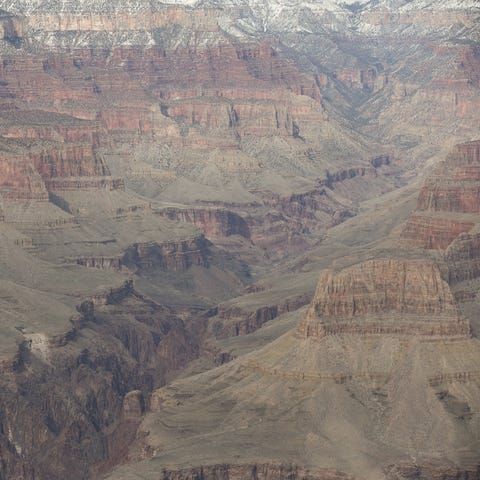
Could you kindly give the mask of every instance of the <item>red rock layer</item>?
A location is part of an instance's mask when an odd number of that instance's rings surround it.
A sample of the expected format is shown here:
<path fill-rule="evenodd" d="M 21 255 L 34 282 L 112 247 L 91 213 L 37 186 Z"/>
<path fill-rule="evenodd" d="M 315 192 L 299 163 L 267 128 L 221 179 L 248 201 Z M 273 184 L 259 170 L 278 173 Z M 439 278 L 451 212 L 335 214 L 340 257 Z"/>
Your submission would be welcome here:
<path fill-rule="evenodd" d="M 34 146 L 15 168 L 18 179 L 5 178 L 0 187 L 8 195 L 18 198 L 46 198 L 46 190 L 86 188 L 86 179 L 74 180 L 79 177 L 90 177 L 90 188 L 100 188 L 102 182 L 94 183 L 93 178 L 108 177 L 109 171 L 96 151 L 99 147 L 110 146 L 113 138 L 121 144 L 132 145 L 144 135 L 151 135 L 172 146 L 200 149 L 238 149 L 243 135 L 300 137 L 305 126 L 325 121 L 315 77 L 300 72 L 295 65 L 282 58 L 269 42 L 233 45 L 219 36 L 218 43 L 206 47 L 166 49 L 155 47 L 126 47 L 111 49 L 77 49 L 72 52 L 57 52 L 34 56 L 5 56 L 0 66 L 3 99 L 12 103 L 11 109 L 0 123 L 0 134 L 3 138 L 19 142 L 29 138 Z M 155 14 L 148 22 L 171 22 L 198 27 L 216 17 L 200 12 L 193 13 L 178 8 L 166 9 Z M 92 16 L 56 16 L 47 29 L 62 29 L 72 25 L 89 30 L 105 29 L 109 26 Z M 25 21 L 43 26 L 48 16 L 33 16 Z M 35 173 L 21 165 L 32 163 L 46 184 L 42 186 Z M 20 101 L 32 105 L 32 112 L 20 111 L 15 105 Z M 120 22 L 121 15 L 107 21 Z M 126 21 L 124 28 L 134 27 Z M 139 20 L 132 16 L 130 22 Z"/>
<path fill-rule="evenodd" d="M 208 247 L 209 243 L 203 235 L 190 239 L 177 242 L 168 242 L 160 244 L 156 243 L 140 243 L 128 248 L 121 262 L 129 268 L 146 270 L 151 269 L 161 269 L 167 271 L 182 272 L 195 265 L 208 267 Z"/>
<path fill-rule="evenodd" d="M 447 249 L 444 256 L 448 266 L 448 275 L 449 283 L 455 283 L 467 280 L 471 280 L 480 277 L 480 233 L 463 233 L 454 240 Z"/>
<path fill-rule="evenodd" d="M 431 176 L 425 183 L 418 198 L 416 211 L 408 221 L 402 233 L 402 237 L 417 246 L 430 249 L 444 249 L 461 233 L 469 231 L 476 222 L 475 217 L 470 216 L 463 219 L 457 214 L 480 214 L 480 140 L 457 145 L 447 159 L 439 165 Z"/>
<path fill-rule="evenodd" d="M 301 322 L 297 330 L 299 336 L 314 337 L 332 334 L 375 334 L 470 335 L 470 327 L 468 321 L 459 317 L 453 296 L 447 283 L 442 279 L 438 267 L 431 261 L 372 260 L 346 269 L 338 273 L 327 271 L 320 278 L 316 294 L 305 320 Z"/>
<path fill-rule="evenodd" d="M 48 193 L 42 180 L 33 163 L 30 159 L 23 156 L 13 154 L 7 155 L 3 153 L 0 157 L 0 193 L 3 198 L 10 199 L 30 199 L 42 201 L 48 201 Z"/>
<path fill-rule="evenodd" d="M 234 465 L 225 464 L 223 465 L 211 465 L 195 468 L 183 470 L 164 470 L 162 474 L 162 480 L 212 479 L 221 480 L 355 480 L 355 478 L 340 471 L 331 470 L 313 471 L 292 465 L 258 464 Z"/>
<path fill-rule="evenodd" d="M 29 149 L 19 148 L 12 146 L 13 152 L 9 154 L 0 154 L 0 192 L 4 198 L 13 199 L 25 199 L 48 200 L 48 190 L 61 190 L 67 183 L 69 189 L 88 185 L 95 188 L 103 186 L 109 173 L 103 162 L 95 154 L 91 145 L 83 144 L 62 144 L 53 144 L 47 147 L 32 145 Z M 121 188 L 124 183 L 110 179 L 111 188 Z M 82 178 L 89 178 L 90 180 L 82 183 Z"/>
<path fill-rule="evenodd" d="M 475 224 L 471 221 L 461 221 L 451 218 L 434 216 L 427 213 L 413 213 L 402 232 L 402 237 L 413 244 L 424 248 L 437 250 L 447 248 L 454 239 L 460 234 L 469 231 Z"/>
<path fill-rule="evenodd" d="M 250 238 L 250 233 L 248 225 L 240 215 L 222 208 L 183 208 L 169 207 L 164 209 L 155 211 L 157 214 L 170 220 L 191 223 L 204 231 L 206 237 L 215 239 L 235 235 L 239 235 L 245 238 Z"/>
<path fill-rule="evenodd" d="M 243 335 L 247 335 L 259 329 L 267 322 L 285 313 L 294 311 L 308 304 L 310 300 L 309 295 L 305 294 L 286 298 L 276 304 L 263 306 L 253 311 L 248 311 L 236 306 L 227 305 L 219 305 L 216 317 L 212 322 L 216 338 L 225 338 Z"/>

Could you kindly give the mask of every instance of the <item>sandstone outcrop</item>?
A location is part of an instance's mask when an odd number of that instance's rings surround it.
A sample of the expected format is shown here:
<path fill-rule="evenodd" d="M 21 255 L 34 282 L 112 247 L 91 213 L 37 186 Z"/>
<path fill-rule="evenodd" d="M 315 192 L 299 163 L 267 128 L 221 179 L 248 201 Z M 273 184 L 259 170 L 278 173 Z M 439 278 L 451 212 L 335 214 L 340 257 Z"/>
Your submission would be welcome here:
<path fill-rule="evenodd" d="M 263 324 L 285 313 L 293 311 L 298 309 L 310 302 L 310 296 L 307 294 L 295 296 L 288 296 L 277 303 L 272 305 L 266 305 L 251 311 L 247 308 L 242 308 L 236 305 L 220 304 L 217 309 L 216 315 L 211 321 L 213 330 L 217 338 L 225 338 L 242 335 L 247 335 L 261 328 Z"/>
<path fill-rule="evenodd" d="M 372 260 L 335 273 L 328 271 L 321 276 L 313 302 L 305 320 L 301 322 L 297 330 L 298 334 L 305 337 L 321 337 L 326 335 L 347 334 L 389 334 L 439 336 L 470 336 L 470 323 L 460 316 L 457 310 L 453 296 L 447 283 L 443 280 L 439 268 L 431 261 Z"/>
<path fill-rule="evenodd" d="M 449 246 L 445 252 L 445 260 L 448 266 L 448 279 L 449 283 L 453 284 L 468 280 L 472 280 L 480 277 L 480 236 L 478 232 L 473 233 L 461 233 Z"/>
<path fill-rule="evenodd" d="M 459 234 L 470 231 L 474 224 L 478 222 L 480 210 L 480 141 L 475 141 L 456 146 L 446 160 L 440 164 L 426 181 L 418 198 L 416 210 L 407 223 L 402 233 L 402 237 L 412 244 L 429 249 L 446 249 Z"/>
<path fill-rule="evenodd" d="M 114 465 L 136 457 L 129 444 L 140 445 L 138 458 L 157 457 L 132 472 L 146 478 L 289 479 L 412 478 L 476 478 L 479 468 L 466 465 L 458 451 L 478 459 L 478 346 L 454 301 L 474 297 L 478 272 L 479 159 L 476 144 L 461 145 L 425 186 L 403 236 L 411 245 L 446 250 L 442 274 L 432 261 L 374 260 L 323 276 L 308 316 L 295 331 L 243 359 L 222 351 L 212 353 L 221 369 L 182 380 L 171 399 L 163 390 L 152 396 L 151 407 L 159 417 L 149 424 L 148 396 L 200 354 L 207 317 L 197 314 L 239 291 L 249 270 L 234 258 L 238 252 L 260 272 L 290 251 L 306 253 L 305 269 L 324 267 L 342 245 L 335 246 L 311 268 L 306 249 L 323 240 L 327 229 L 362 211 L 359 202 L 403 184 L 447 145 L 472 137 L 480 112 L 477 7 L 468 0 L 425 9 L 425 2 L 414 0 L 393 11 L 390 2 L 331 2 L 335 9 L 313 2 L 232 1 L 126 2 L 0 0 L 0 107 L 1 283 L 14 277 L 18 298 L 2 283 L 0 298 L 2 325 L 0 420 L 0 478 L 97 478 Z M 231 345 L 249 342 L 247 334 L 309 300 L 302 294 L 271 298 L 266 290 L 263 304 L 221 303 L 219 333 Z M 125 274 L 129 273 L 152 297 L 178 306 L 178 315 L 137 292 Z M 68 325 L 50 335 L 45 329 L 56 314 Z M 378 154 L 393 151 L 400 169 L 389 168 L 393 156 Z M 209 239 L 235 254 L 219 252 Z M 188 223 L 205 231 L 199 236 Z M 368 232 L 372 243 L 379 232 Z"/>
<path fill-rule="evenodd" d="M 214 478 L 220 480 L 326 480 L 354 480 L 354 478 L 342 472 L 330 471 L 312 471 L 297 466 L 289 465 L 259 464 L 253 464 L 251 465 L 210 465 L 193 469 L 180 471 L 164 471 L 162 475 L 162 480 L 186 480 L 192 478 L 207 479 Z"/>

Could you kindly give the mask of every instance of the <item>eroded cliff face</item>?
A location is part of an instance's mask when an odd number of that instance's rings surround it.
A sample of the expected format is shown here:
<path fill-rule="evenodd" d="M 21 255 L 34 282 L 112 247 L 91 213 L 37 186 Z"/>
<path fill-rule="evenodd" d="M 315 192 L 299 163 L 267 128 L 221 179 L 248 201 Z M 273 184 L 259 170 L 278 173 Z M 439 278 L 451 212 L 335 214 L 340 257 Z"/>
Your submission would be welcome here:
<path fill-rule="evenodd" d="M 360 201 L 386 192 L 405 182 L 421 164 L 455 141 L 472 137 L 472 125 L 478 124 L 478 50 L 472 43 L 477 26 L 475 5 L 454 6 L 442 12 L 424 11 L 416 2 L 397 14 L 386 5 L 335 4 L 335 11 L 306 1 L 302 8 L 256 1 L 170 5 L 162 3 L 29 2 L 0 1 L 0 106 L 1 282 L 12 281 L 26 300 L 20 301 L 2 282 L 0 300 L 5 321 L 5 349 L 16 353 L 2 358 L 0 434 L 0 476 L 26 479 L 95 477 L 125 459 L 139 423 L 149 411 L 149 394 L 199 354 L 201 335 L 246 338 L 274 319 L 310 301 L 306 291 L 239 305 L 222 302 L 241 291 L 249 269 L 210 242 L 240 255 L 259 270 L 290 253 L 303 252 L 323 238 L 327 230 L 357 214 Z M 384 458 L 403 458 L 422 448 L 430 455 L 470 448 L 475 442 L 478 354 L 467 323 L 453 300 L 473 292 L 460 286 L 453 296 L 445 280 L 455 284 L 477 279 L 477 237 L 473 227 L 478 210 L 478 144 L 465 144 L 458 149 L 421 193 L 418 210 L 406 227 L 403 237 L 424 248 L 447 249 L 443 274 L 431 261 L 377 260 L 322 276 L 314 303 L 294 334 L 247 360 L 226 355 L 218 361 L 233 360 L 215 385 L 173 394 L 160 391 L 154 413 L 170 415 L 191 430 L 169 429 L 170 421 L 141 429 L 137 439 L 144 456 L 162 455 L 152 478 L 349 478 L 368 475 Z M 479 471 L 467 466 L 412 469 L 408 461 L 403 471 L 392 467 L 391 478 L 475 476 Z M 157 300 L 176 305 L 177 313 L 144 297 L 128 283 L 98 294 L 97 286 L 121 283 L 128 275 Z M 50 334 L 45 327 L 56 314 L 67 323 L 70 301 L 85 298 L 69 327 Z M 206 391 L 216 405 L 196 424 Z M 239 441 L 222 431 L 216 427 L 231 424 L 240 431 Z M 191 465 L 163 472 L 166 459 L 173 465 L 191 457 Z M 404 397 L 420 411 L 404 417 Z M 220 303 L 216 319 L 198 315 Z M 326 472 L 306 471 L 300 465 L 325 465 Z M 241 381 L 241 392 L 226 387 L 232 378 Z M 217 458 L 225 445 L 233 447 L 224 458 Z M 366 447 L 378 457 L 373 461 L 363 454 Z M 212 442 L 197 442 L 214 431 Z M 275 437 L 279 423 L 287 433 Z M 323 341 L 328 355 L 316 348 Z"/>
<path fill-rule="evenodd" d="M 214 240 L 235 235 L 243 236 L 246 239 L 250 239 L 250 230 L 248 225 L 244 218 L 234 212 L 221 208 L 208 208 L 194 207 L 186 209 L 171 207 L 155 211 L 160 216 L 170 220 L 191 223 L 197 227 L 202 229 L 207 237 Z"/>
<path fill-rule="evenodd" d="M 459 234 L 470 231 L 479 220 L 480 190 L 479 178 L 480 160 L 480 142 L 475 141 L 456 146 L 446 160 L 440 164 L 426 181 L 418 197 L 417 208 L 403 230 L 402 236 L 412 244 L 429 249 L 446 249 Z"/>
<path fill-rule="evenodd" d="M 207 479 L 212 478 L 223 480 L 320 480 L 348 480 L 356 478 L 339 471 L 313 471 L 293 466 L 256 464 L 257 465 L 217 465 L 182 471 L 165 471 L 159 479 L 166 480 L 187 480 L 191 478 Z M 419 475 L 423 475 L 427 478 L 434 480 L 441 478 L 445 480 L 458 480 L 465 477 L 474 480 L 478 478 L 479 474 L 477 467 L 473 467 L 467 471 L 452 467 L 448 469 L 443 468 L 439 470 L 433 465 L 411 467 L 405 465 L 401 467 L 392 467 L 385 472 L 385 479 L 390 480 L 398 479 L 407 480 L 419 479 Z"/>
<path fill-rule="evenodd" d="M 151 411 L 145 417 L 138 431 L 145 433 L 132 449 L 132 463 L 118 468 L 108 478 L 128 480 L 140 471 L 147 479 L 168 478 L 298 478 L 307 479 L 354 478 L 413 479 L 423 475 L 427 478 L 478 478 L 478 421 L 473 413 L 477 407 L 479 343 L 471 334 L 469 321 L 461 315 L 453 294 L 433 260 L 373 259 L 372 260 L 322 274 L 308 313 L 295 329 L 258 349 L 237 358 L 222 358 L 221 366 L 209 372 L 176 381 L 152 394 Z M 180 433 L 171 426 L 188 424 L 189 431 Z M 266 463 L 253 462 L 260 450 Z M 165 464 L 177 465 L 172 469 L 164 469 Z M 198 444 L 199 433 L 205 441 Z M 230 425 L 236 434 L 224 428 Z M 458 445 L 462 445 L 462 454 L 458 454 Z M 280 462 L 289 459 L 288 467 Z"/>
<path fill-rule="evenodd" d="M 255 464 L 251 465 L 215 465 L 181 471 L 165 471 L 161 480 L 185 480 L 189 478 L 215 478 L 219 480 L 251 480 L 255 479 L 264 480 L 285 480 L 289 479 L 294 480 L 349 480 L 355 478 L 349 476 L 342 472 L 328 471 L 321 471 L 317 472 L 293 466 L 268 464 Z"/>
<path fill-rule="evenodd" d="M 175 272 L 178 271 L 183 272 L 193 265 L 208 267 L 208 242 L 202 234 L 196 238 L 185 240 L 181 242 L 136 244 L 130 247 L 125 253 L 122 263 L 132 269 L 137 268 L 141 270 L 157 270 L 157 269 Z"/>
<path fill-rule="evenodd" d="M 282 43 L 271 37 L 229 36 L 223 23 L 237 22 L 249 14 L 247 9 L 208 7 L 195 9 L 161 5 L 118 5 L 76 9 L 67 4 L 57 12 L 52 6 L 35 11 L 27 4 L 7 7 L 15 13 L 5 19 L 7 45 L 16 34 L 16 52 L 6 48 L 0 74 L 4 86 L 2 135 L 15 153 L 16 181 L 6 177 L 1 185 L 7 197 L 48 199 L 45 190 L 54 194 L 68 190 L 132 188 L 149 197 L 180 204 L 184 213 L 175 216 L 203 228 L 207 237 L 221 245 L 225 237 L 238 234 L 257 245 L 256 260 L 276 258 L 305 247 L 305 234 L 320 238 L 326 229 L 355 214 L 355 195 L 345 200 L 342 195 L 325 195 L 319 186 L 339 156 L 343 166 L 359 172 L 369 170 L 369 159 L 375 152 L 327 113 L 321 89 L 331 78 L 324 72 L 307 71 L 290 59 Z M 231 210 L 230 218 L 205 218 L 206 213 L 192 214 L 192 204 L 199 202 L 213 208 L 220 206 Z M 360 73 L 360 81 L 369 92 L 381 70 L 381 66 Z M 191 192 L 179 200 L 178 193 L 185 178 L 191 183 Z M 393 182 L 380 173 L 378 182 L 384 192 L 392 188 Z M 22 149 L 20 138 L 32 140 L 28 150 Z M 278 183 L 268 181 L 272 171 L 280 175 Z M 218 185 L 233 185 L 227 193 L 218 190 Z M 190 35 L 198 31 L 198 42 Z M 340 144 L 345 154 L 336 152 Z M 339 81 L 349 83 L 339 74 Z"/>
<path fill-rule="evenodd" d="M 298 326 L 298 334 L 307 337 L 329 335 L 341 333 L 370 334 L 408 334 L 462 336 L 470 336 L 469 322 L 461 318 L 457 311 L 453 296 L 448 285 L 443 279 L 437 266 L 431 262 L 422 261 L 373 260 L 336 273 L 325 272 L 320 279 L 315 297 L 306 319 Z"/>
<path fill-rule="evenodd" d="M 71 319 L 72 329 L 62 337 L 34 336 L 19 345 L 17 354 L 10 365 L 3 363 L 2 370 L 2 462 L 1 473 L 6 478 L 60 478 L 67 475 L 77 479 L 90 478 L 120 459 L 128 445 L 135 437 L 136 428 L 144 409 L 144 402 L 152 388 L 163 383 L 167 374 L 180 368 L 197 355 L 199 345 L 186 329 L 183 321 L 166 308 L 146 300 L 136 293 L 131 283 L 84 301 L 78 308 L 79 313 Z"/>

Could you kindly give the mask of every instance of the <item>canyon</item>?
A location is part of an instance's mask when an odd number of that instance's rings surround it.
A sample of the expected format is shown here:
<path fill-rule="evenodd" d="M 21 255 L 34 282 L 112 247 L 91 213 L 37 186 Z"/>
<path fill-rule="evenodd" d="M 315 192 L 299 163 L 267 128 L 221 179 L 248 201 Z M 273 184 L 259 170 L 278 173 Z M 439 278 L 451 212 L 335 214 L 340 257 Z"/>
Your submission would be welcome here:
<path fill-rule="evenodd" d="M 480 139 L 480 8 L 474 0 L 449 0 L 438 6 L 425 1 L 360 1 L 206 0 L 131 1 L 0 0 L 0 480 L 78 479 L 262 479 L 349 480 L 480 479 L 480 303 Z"/>

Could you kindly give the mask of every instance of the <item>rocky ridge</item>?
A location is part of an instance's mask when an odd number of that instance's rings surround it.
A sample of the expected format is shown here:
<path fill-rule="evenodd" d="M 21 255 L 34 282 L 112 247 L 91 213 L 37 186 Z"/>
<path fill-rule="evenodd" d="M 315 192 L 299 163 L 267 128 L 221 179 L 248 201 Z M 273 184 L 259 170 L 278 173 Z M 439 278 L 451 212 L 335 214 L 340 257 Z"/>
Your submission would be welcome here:
<path fill-rule="evenodd" d="M 426 249 L 446 249 L 459 234 L 469 232 L 478 221 L 479 205 L 479 194 L 480 142 L 474 141 L 457 146 L 444 162 L 440 164 L 426 181 L 419 195 L 416 210 L 403 230 L 402 237 L 414 244 Z"/>
<path fill-rule="evenodd" d="M 247 343 L 311 297 L 305 283 L 291 297 L 266 290 L 237 302 L 224 302 L 243 291 L 249 269 L 225 250 L 232 249 L 262 273 L 271 260 L 315 246 L 330 229 L 359 213 L 359 202 L 396 188 L 456 142 L 473 137 L 478 118 L 477 4 L 450 1 L 440 8 L 416 1 L 391 4 L 306 2 L 302 11 L 278 2 L 139 2 L 81 2 L 5 1 L 1 3 L 0 134 L 2 365 L 3 401 L 0 434 L 0 476 L 26 478 L 95 477 L 119 462 L 153 456 L 153 460 L 117 471 L 120 479 L 145 472 L 145 478 L 198 476 L 250 477 L 411 478 L 418 474 L 455 477 L 479 474 L 475 449 L 478 444 L 478 341 L 470 336 L 470 322 L 475 332 L 476 233 L 475 188 L 458 189 L 441 173 L 443 188 L 430 186 L 420 200 L 426 228 L 412 220 L 406 238 L 428 238 L 427 247 L 446 249 L 444 261 L 378 260 L 324 275 L 311 310 L 297 329 L 258 351 L 235 359 L 218 369 L 174 384 L 149 396 L 151 391 L 173 377 L 202 351 L 201 341 L 219 325 L 222 341 Z M 465 145 L 455 155 L 467 165 L 457 181 L 476 176 Z M 219 303 L 220 319 L 204 315 Z M 284 452 L 274 449 L 289 435 Z M 405 397 L 415 409 L 405 409 Z"/>
<path fill-rule="evenodd" d="M 108 478 L 127 480 L 138 470 L 147 478 L 158 478 L 160 465 L 177 465 L 166 473 L 166 479 L 199 474 L 233 478 L 254 478 L 264 474 L 266 465 L 276 465 L 287 460 L 290 465 L 309 466 L 307 471 L 269 473 L 275 478 L 324 478 L 329 475 L 358 478 L 411 479 L 423 474 L 430 478 L 475 478 L 478 474 L 478 402 L 480 345 L 471 328 L 477 312 L 464 307 L 470 300 L 459 294 L 466 283 L 475 290 L 475 251 L 476 231 L 459 234 L 443 255 L 418 253 L 417 258 L 398 244 L 397 229 L 395 254 L 388 258 L 373 249 L 369 254 L 375 258 L 359 262 L 350 257 L 322 272 L 308 312 L 295 328 L 264 346 L 236 358 L 223 356 L 228 362 L 213 370 L 175 382 L 152 395 L 152 412 L 146 415 L 139 431 L 150 432 L 131 452 L 139 457 L 135 464 L 117 468 Z M 458 146 L 448 158 L 453 164 L 438 167 L 456 177 L 475 179 L 475 167 L 471 176 L 458 170 L 476 162 L 476 143 Z M 259 449 L 267 463 L 255 463 Z M 422 191 L 417 202 L 422 204 L 429 196 Z M 178 433 L 165 425 L 189 428 Z M 230 467 L 218 472 L 220 459 Z M 279 440 L 288 432 L 288 445 Z M 329 469 L 328 473 L 318 473 L 318 468 Z M 460 168 L 451 168 L 460 159 Z M 197 421 L 199 410 L 202 414 L 202 422 Z M 443 199 L 443 183 L 438 190 Z M 188 460 L 178 454 L 188 452 Z M 198 445 L 199 434 L 204 441 Z"/>

